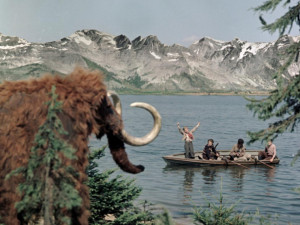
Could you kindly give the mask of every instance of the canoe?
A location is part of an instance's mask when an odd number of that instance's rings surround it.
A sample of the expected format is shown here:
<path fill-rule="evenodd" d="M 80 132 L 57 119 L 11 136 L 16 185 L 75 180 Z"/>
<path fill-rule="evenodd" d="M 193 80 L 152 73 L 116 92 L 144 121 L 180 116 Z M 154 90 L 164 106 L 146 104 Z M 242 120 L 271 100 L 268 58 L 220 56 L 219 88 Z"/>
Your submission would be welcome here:
<path fill-rule="evenodd" d="M 271 167 L 272 164 L 279 164 L 280 161 L 278 157 L 276 156 L 272 163 L 268 160 L 258 160 L 258 152 L 263 150 L 247 150 L 246 153 L 251 155 L 251 156 L 244 160 L 240 159 L 232 161 L 228 159 L 224 160 L 229 156 L 230 150 L 218 150 L 219 154 L 220 152 L 220 157 L 216 160 L 209 160 L 199 159 L 198 156 L 202 156 L 202 151 L 200 152 L 195 152 L 195 159 L 187 158 L 185 158 L 184 153 L 181 153 L 164 156 L 162 157 L 167 164 L 170 165 L 176 165 L 197 166 L 244 166 L 244 167 L 252 165 L 265 165 Z"/>

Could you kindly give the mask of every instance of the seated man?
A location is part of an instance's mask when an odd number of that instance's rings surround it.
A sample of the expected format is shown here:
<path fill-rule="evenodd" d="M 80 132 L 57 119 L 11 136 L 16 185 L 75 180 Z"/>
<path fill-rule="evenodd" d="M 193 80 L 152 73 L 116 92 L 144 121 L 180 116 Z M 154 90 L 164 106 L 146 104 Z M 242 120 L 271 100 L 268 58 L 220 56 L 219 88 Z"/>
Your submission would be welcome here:
<path fill-rule="evenodd" d="M 239 158 L 245 156 L 245 154 L 246 148 L 242 145 L 244 144 L 244 140 L 242 139 L 238 139 L 237 145 L 236 143 L 232 148 L 232 149 L 229 154 L 230 158 L 230 160 L 234 160 L 235 158 Z"/>
<path fill-rule="evenodd" d="M 276 147 L 274 143 L 273 145 L 271 138 L 269 141 L 268 139 L 268 144 L 265 148 L 265 151 L 260 151 L 258 154 L 258 159 L 260 160 L 267 159 L 265 160 L 270 160 L 270 162 L 274 162 L 273 161 L 276 156 Z"/>
<path fill-rule="evenodd" d="M 207 145 L 206 144 L 203 150 L 203 159 L 210 160 L 217 159 L 220 154 L 218 153 L 213 145 L 214 142 L 213 139 L 209 139 Z"/>

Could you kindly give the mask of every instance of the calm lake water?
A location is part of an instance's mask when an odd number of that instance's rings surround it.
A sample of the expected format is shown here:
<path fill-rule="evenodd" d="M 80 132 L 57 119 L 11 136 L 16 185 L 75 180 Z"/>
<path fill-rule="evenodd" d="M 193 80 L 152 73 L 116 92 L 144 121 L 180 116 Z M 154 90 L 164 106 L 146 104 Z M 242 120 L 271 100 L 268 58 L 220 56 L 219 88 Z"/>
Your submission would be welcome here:
<path fill-rule="evenodd" d="M 196 152 L 202 150 L 209 138 L 213 138 L 218 145 L 218 149 L 231 149 L 236 142 L 238 138 L 243 138 L 245 142 L 249 140 L 246 133 L 247 130 L 256 131 L 266 127 L 268 122 L 259 121 L 245 106 L 248 102 L 242 97 L 236 96 L 145 96 L 122 95 L 123 117 L 126 129 L 131 135 L 143 136 L 152 128 L 152 116 L 143 109 L 129 107 L 130 103 L 137 101 L 147 102 L 157 108 L 162 117 L 162 128 L 160 134 L 151 144 L 141 147 L 135 147 L 127 146 L 126 150 L 131 161 L 135 164 L 142 164 L 146 168 L 144 172 L 135 176 L 120 172 L 126 177 L 135 178 L 137 185 L 143 188 L 140 200 L 145 199 L 159 206 L 165 207 L 176 221 L 186 224 L 192 224 L 192 217 L 193 207 L 201 205 L 206 206 L 206 199 L 214 201 L 219 197 L 222 181 L 222 191 L 225 201 L 230 204 L 238 201 L 236 209 L 254 213 L 258 208 L 261 214 L 270 215 L 274 218 L 279 215 L 277 224 L 286 224 L 290 222 L 294 224 L 300 224 L 300 194 L 295 192 L 294 188 L 300 187 L 300 158 L 293 167 L 290 164 L 295 154 L 300 148 L 299 135 L 300 137 L 300 129 L 293 133 L 287 133 L 281 136 L 274 141 L 277 147 L 277 152 L 281 162 L 274 170 L 264 166 L 251 167 L 251 169 L 218 167 L 195 168 L 183 167 L 170 167 L 163 161 L 162 156 L 170 154 L 183 152 L 183 142 L 175 124 L 179 121 L 181 126 L 187 126 L 191 129 L 199 120 L 201 124 L 195 134 L 194 147 Z M 105 156 L 99 162 L 99 166 L 102 170 L 116 167 L 108 150 Z M 107 143 L 106 136 L 100 142 L 93 137 L 90 141 L 90 145 L 95 148 L 100 147 Z M 264 149 L 264 144 L 257 142 L 249 146 L 245 146 L 249 149 Z"/>

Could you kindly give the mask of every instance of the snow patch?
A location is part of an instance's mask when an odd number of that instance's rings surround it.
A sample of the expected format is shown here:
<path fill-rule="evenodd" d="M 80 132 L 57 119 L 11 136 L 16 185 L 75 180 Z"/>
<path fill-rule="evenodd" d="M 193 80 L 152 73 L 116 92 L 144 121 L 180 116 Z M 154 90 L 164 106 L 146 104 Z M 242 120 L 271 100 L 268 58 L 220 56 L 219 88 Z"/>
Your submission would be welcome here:
<path fill-rule="evenodd" d="M 185 54 L 189 56 L 190 56 L 192 55 L 188 52 L 182 52 Z"/>
<path fill-rule="evenodd" d="M 198 55 L 200 50 L 199 49 L 199 48 L 196 50 L 193 51 Z"/>
<path fill-rule="evenodd" d="M 236 80 L 235 83 L 239 85 L 243 85 L 242 84 L 240 81 Z"/>
<path fill-rule="evenodd" d="M 277 46 L 278 50 L 279 49 L 285 46 L 285 44 L 281 43 L 280 42 Z"/>
<path fill-rule="evenodd" d="M 300 65 L 299 63 L 295 63 L 295 62 L 293 63 L 289 66 L 288 71 L 291 76 L 295 76 L 300 74 Z"/>
<path fill-rule="evenodd" d="M 180 56 L 179 53 L 167 53 L 167 56 L 170 57 L 179 57 Z"/>
<path fill-rule="evenodd" d="M 105 43 L 112 46 L 116 46 L 116 43 L 111 36 L 107 35 L 108 36 L 102 36 L 102 40 L 105 42 L 107 42 Z"/>
<path fill-rule="evenodd" d="M 299 42 L 300 40 L 300 36 L 293 36 L 292 38 L 294 42 Z"/>
<path fill-rule="evenodd" d="M 173 82 L 177 84 L 181 83 L 177 80 L 173 79 L 172 79 Z"/>
<path fill-rule="evenodd" d="M 250 79 L 248 78 L 245 79 L 246 81 L 247 82 L 251 85 L 255 87 L 256 87 L 259 85 Z"/>
<path fill-rule="evenodd" d="M 246 56 L 247 53 L 253 53 L 251 54 L 256 55 L 259 50 L 264 48 L 270 43 L 245 43 L 243 46 L 239 56 L 239 60 Z"/>
<path fill-rule="evenodd" d="M 86 45 L 90 45 L 92 42 L 92 41 L 84 36 L 80 36 L 85 34 L 81 33 L 83 32 L 77 32 L 79 33 L 75 33 L 70 36 L 71 40 L 72 39 L 78 44 L 82 43 Z"/>
<path fill-rule="evenodd" d="M 211 40 L 217 43 L 218 44 L 222 44 L 226 42 L 219 40 L 209 37 L 206 37 L 206 38 Z"/>
<path fill-rule="evenodd" d="M 150 54 L 156 59 L 161 59 L 161 57 L 155 54 L 157 53 L 150 51 Z"/>
<path fill-rule="evenodd" d="M 26 43 L 28 44 L 23 44 L 11 46 L 8 45 L 4 46 L 0 46 L 0 49 L 7 50 L 9 50 L 19 48 L 27 47 L 31 44 Z"/>
<path fill-rule="evenodd" d="M 234 47 L 230 44 L 229 44 L 222 46 L 223 47 L 219 50 L 222 51 L 227 48 L 230 47 Z"/>
<path fill-rule="evenodd" d="M 167 61 L 172 62 L 178 61 L 178 59 L 170 59 Z"/>
<path fill-rule="evenodd" d="M 58 49 L 52 46 L 45 46 L 49 49 L 53 49 L 56 50 Z"/>

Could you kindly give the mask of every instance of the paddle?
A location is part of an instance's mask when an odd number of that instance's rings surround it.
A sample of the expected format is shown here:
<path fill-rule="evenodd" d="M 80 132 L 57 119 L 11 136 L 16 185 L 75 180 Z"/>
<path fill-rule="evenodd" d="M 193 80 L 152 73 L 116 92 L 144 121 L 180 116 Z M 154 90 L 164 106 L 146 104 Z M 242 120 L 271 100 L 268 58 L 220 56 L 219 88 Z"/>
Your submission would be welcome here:
<path fill-rule="evenodd" d="M 247 169 L 251 169 L 250 168 L 238 163 L 234 161 L 229 161 L 231 162 L 238 165 Z"/>
<path fill-rule="evenodd" d="M 261 163 L 264 165 L 272 169 L 276 168 L 272 166 L 271 166 L 266 163 L 263 162 L 259 160 L 257 161 Z"/>
<path fill-rule="evenodd" d="M 230 161 L 230 162 L 242 167 L 247 168 L 245 169 L 250 169 L 250 168 L 243 165 L 234 161 Z M 227 166 L 228 164 L 228 159 L 223 159 L 226 163 Z"/>

